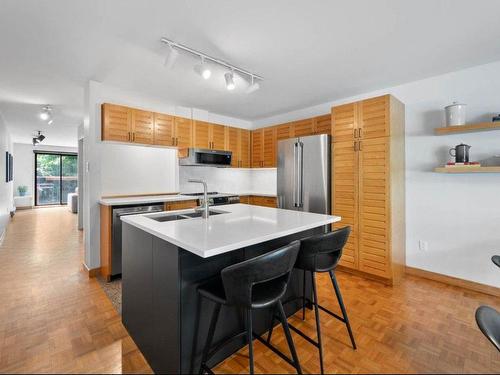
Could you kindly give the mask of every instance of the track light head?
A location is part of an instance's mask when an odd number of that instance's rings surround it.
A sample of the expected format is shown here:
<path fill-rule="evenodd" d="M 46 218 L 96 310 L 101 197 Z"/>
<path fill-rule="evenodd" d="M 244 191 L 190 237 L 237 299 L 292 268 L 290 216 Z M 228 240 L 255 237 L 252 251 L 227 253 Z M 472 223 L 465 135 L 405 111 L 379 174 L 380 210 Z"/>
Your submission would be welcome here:
<path fill-rule="evenodd" d="M 205 62 L 205 61 L 204 57 L 201 57 L 201 63 L 196 65 L 195 64 L 194 70 L 206 80 L 208 80 L 211 76 L 211 71 L 209 67 Z"/>
<path fill-rule="evenodd" d="M 169 50 L 164 64 L 167 69 L 172 69 L 178 57 L 179 53 L 180 52 L 176 49 L 174 47 L 172 44 L 169 44 Z"/>
<path fill-rule="evenodd" d="M 246 91 L 248 94 L 252 93 L 260 89 L 260 85 L 258 81 L 257 82 L 253 75 L 251 78 L 251 82 Z"/>
<path fill-rule="evenodd" d="M 48 125 L 52 125 L 53 123 L 53 119 L 50 119 L 47 123 Z"/>
<path fill-rule="evenodd" d="M 228 72 L 223 76 L 225 77 L 226 85 L 227 90 L 231 91 L 235 89 L 234 76 L 233 72 Z"/>
<path fill-rule="evenodd" d="M 45 137 L 42 133 L 41 135 L 41 131 L 38 131 L 38 135 L 32 138 L 33 147 L 34 146 L 35 146 L 39 143 L 43 141 L 45 138 Z"/>
<path fill-rule="evenodd" d="M 40 118 L 45 121 L 46 120 L 48 120 L 49 116 L 48 112 L 43 112 L 40 114 Z"/>

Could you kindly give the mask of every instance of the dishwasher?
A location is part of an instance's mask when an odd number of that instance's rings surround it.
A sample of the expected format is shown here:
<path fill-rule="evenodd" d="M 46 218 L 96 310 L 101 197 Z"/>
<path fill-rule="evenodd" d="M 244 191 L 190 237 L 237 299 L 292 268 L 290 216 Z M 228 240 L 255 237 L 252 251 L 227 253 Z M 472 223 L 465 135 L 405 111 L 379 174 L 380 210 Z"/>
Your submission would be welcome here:
<path fill-rule="evenodd" d="M 121 276 L 122 270 L 122 224 L 121 217 L 128 215 L 133 215 L 137 214 L 159 212 L 164 211 L 164 206 L 162 202 L 157 204 L 153 204 L 120 206 L 112 209 L 112 243 L 111 266 L 111 278 Z"/>

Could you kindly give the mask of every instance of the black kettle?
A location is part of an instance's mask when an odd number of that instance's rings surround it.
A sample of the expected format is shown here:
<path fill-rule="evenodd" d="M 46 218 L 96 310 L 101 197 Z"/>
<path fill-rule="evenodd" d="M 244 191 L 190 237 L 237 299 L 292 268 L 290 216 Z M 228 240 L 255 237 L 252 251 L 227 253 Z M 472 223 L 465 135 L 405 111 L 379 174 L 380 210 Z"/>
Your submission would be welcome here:
<path fill-rule="evenodd" d="M 458 163 L 468 163 L 469 161 L 469 151 L 471 147 L 472 146 L 468 145 L 461 143 L 463 144 L 457 145 L 449 150 L 449 154 L 453 157 L 455 158 L 455 162 Z"/>

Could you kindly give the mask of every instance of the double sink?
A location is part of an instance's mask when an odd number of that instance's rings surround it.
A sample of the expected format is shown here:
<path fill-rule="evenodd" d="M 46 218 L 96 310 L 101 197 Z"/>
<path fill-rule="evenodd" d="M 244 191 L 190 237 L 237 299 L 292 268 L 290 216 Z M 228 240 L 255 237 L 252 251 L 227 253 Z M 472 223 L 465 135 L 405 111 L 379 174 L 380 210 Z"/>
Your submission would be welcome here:
<path fill-rule="evenodd" d="M 202 211 L 192 211 L 194 212 L 178 213 L 165 213 L 149 215 L 145 216 L 151 219 L 160 222 L 164 222 L 181 220 L 202 217 Z M 209 216 L 212 216 L 227 213 L 226 211 L 209 210 Z"/>

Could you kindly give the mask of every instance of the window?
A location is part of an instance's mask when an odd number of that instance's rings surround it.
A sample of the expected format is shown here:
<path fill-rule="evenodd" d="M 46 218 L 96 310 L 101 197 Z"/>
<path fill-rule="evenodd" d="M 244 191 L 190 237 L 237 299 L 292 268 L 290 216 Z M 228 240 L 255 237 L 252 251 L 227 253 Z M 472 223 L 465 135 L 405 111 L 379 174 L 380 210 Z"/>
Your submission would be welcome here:
<path fill-rule="evenodd" d="M 67 194 L 74 192 L 78 182 L 77 177 L 77 155 L 73 154 L 51 153 L 35 152 L 35 205 L 67 204 Z"/>

